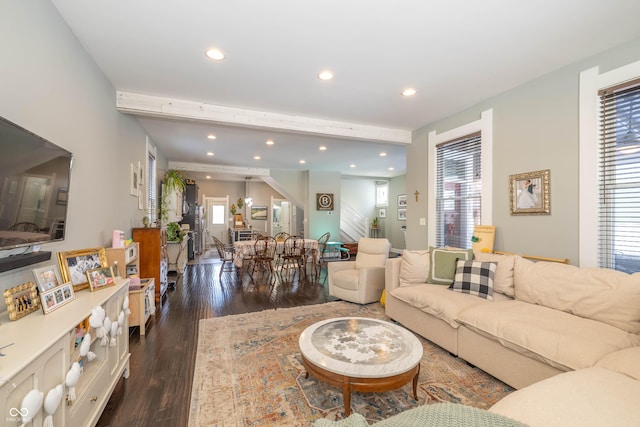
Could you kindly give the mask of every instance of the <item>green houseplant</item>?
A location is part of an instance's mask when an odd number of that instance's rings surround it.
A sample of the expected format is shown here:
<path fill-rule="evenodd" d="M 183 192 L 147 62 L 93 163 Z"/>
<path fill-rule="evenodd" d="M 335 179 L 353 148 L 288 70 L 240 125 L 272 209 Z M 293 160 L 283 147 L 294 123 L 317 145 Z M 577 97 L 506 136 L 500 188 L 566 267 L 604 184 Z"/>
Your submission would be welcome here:
<path fill-rule="evenodd" d="M 167 223 L 167 240 L 170 242 L 182 242 L 185 236 L 186 236 L 186 232 L 181 228 L 180 224 L 175 222 Z"/>
<path fill-rule="evenodd" d="M 169 195 L 176 193 L 180 194 L 184 192 L 186 188 L 182 171 L 175 169 L 168 169 L 163 176 L 162 200 L 159 211 L 159 216 L 162 223 L 166 223 L 168 219 L 169 204 Z"/>
<path fill-rule="evenodd" d="M 372 228 L 377 228 L 378 226 L 378 217 L 374 217 L 372 221 Z"/>

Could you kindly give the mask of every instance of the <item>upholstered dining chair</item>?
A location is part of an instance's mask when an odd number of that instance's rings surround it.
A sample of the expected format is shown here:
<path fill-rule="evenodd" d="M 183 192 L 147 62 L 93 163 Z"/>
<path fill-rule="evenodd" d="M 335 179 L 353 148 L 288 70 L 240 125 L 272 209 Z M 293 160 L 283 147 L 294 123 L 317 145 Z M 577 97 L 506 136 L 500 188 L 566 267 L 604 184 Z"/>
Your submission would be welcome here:
<path fill-rule="evenodd" d="M 379 300 L 385 285 L 385 263 L 388 257 L 391 243 L 385 238 L 370 238 L 362 237 L 358 243 L 358 252 L 354 261 L 329 262 L 327 266 L 330 295 L 334 296 L 340 299 L 361 304 L 367 304 Z"/>

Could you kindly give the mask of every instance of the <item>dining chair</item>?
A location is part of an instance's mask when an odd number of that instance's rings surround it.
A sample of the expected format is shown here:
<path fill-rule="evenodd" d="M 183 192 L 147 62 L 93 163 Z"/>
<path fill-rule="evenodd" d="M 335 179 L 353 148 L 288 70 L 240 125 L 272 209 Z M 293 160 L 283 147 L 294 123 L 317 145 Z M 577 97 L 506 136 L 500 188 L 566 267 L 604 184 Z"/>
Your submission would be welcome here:
<path fill-rule="evenodd" d="M 251 275 L 253 279 L 255 271 L 264 273 L 269 272 L 270 274 L 274 273 L 273 264 L 275 259 L 276 243 L 275 238 L 271 236 L 261 236 L 254 242 L 254 252 L 252 260 L 252 266 Z"/>
<path fill-rule="evenodd" d="M 297 270 L 300 274 L 304 274 L 306 277 L 305 260 L 305 243 L 303 237 L 293 236 L 289 236 L 284 242 L 283 252 L 280 267 L 280 271 L 288 271 L 292 269 Z"/>
<path fill-rule="evenodd" d="M 221 278 L 223 272 L 229 272 L 234 271 L 233 256 L 234 254 L 233 247 L 229 247 L 224 244 L 221 240 L 214 236 L 213 235 L 214 244 L 216 248 L 222 264 L 220 268 L 219 277 Z"/>
<path fill-rule="evenodd" d="M 327 244 L 330 238 L 330 232 L 327 232 L 318 238 L 318 246 L 317 250 L 312 251 L 311 262 L 312 260 L 313 274 L 312 272 L 313 277 L 319 279 L 322 267 L 326 265 L 326 260 L 325 256 Z M 326 274 L 325 279 L 326 281 Z"/>

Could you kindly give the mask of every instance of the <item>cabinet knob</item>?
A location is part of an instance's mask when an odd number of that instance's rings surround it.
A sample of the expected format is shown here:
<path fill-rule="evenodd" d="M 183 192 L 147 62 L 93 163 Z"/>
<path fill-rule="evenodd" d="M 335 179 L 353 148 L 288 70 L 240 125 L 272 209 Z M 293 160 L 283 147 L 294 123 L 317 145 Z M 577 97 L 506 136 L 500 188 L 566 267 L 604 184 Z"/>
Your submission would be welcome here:
<path fill-rule="evenodd" d="M 97 396 L 93 396 L 90 400 L 92 402 L 96 402 L 98 398 Z"/>

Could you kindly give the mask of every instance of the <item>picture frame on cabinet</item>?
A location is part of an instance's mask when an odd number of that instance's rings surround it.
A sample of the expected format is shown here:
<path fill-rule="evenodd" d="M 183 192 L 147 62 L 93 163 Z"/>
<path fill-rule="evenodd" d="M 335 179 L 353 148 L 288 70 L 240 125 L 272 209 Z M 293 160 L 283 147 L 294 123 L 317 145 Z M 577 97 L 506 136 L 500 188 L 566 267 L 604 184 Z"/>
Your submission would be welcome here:
<path fill-rule="evenodd" d="M 39 302 L 36 285 L 34 282 L 28 282 L 21 285 L 7 289 L 4 292 L 5 301 L 9 315 L 9 320 L 17 320 L 39 309 Z"/>
<path fill-rule="evenodd" d="M 89 284 L 91 291 L 99 290 L 100 289 L 111 286 L 115 284 L 113 269 L 110 265 L 107 267 L 103 267 L 87 271 L 86 274 Z"/>
<path fill-rule="evenodd" d="M 32 269 L 32 273 L 33 272 L 38 289 L 41 293 L 61 285 L 63 282 L 58 268 L 55 264 L 44 267 Z"/>
<path fill-rule="evenodd" d="M 106 250 L 103 248 L 89 248 L 87 249 L 59 252 L 58 257 L 61 275 L 64 282 L 71 282 L 76 292 L 85 289 L 89 288 L 89 283 L 87 279 L 86 272 L 107 266 Z"/>
<path fill-rule="evenodd" d="M 40 296 L 43 312 L 45 315 L 74 300 L 75 296 L 73 285 L 69 282 L 41 293 Z"/>

